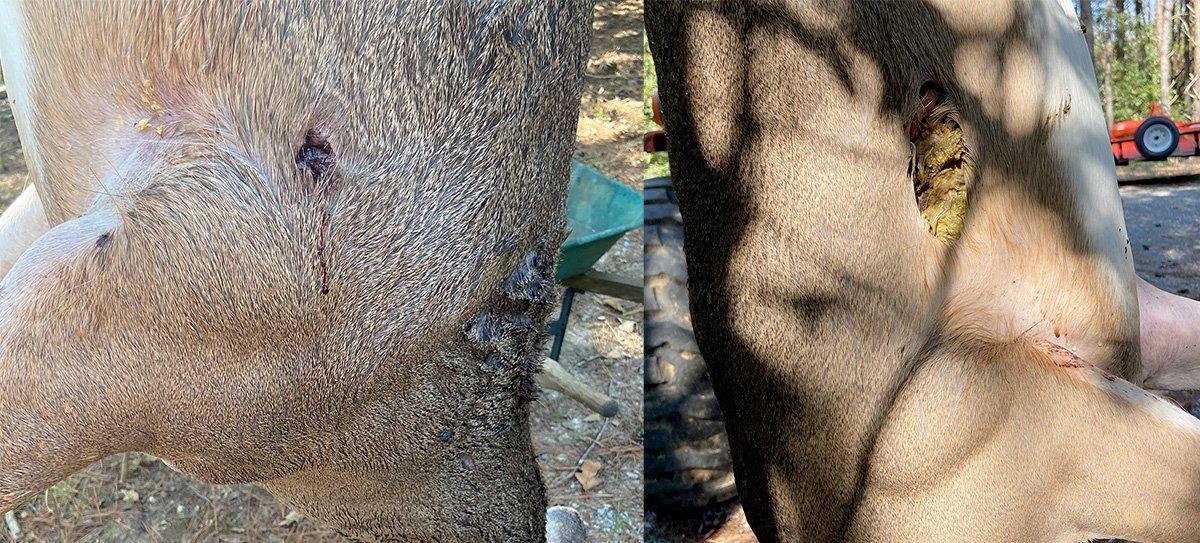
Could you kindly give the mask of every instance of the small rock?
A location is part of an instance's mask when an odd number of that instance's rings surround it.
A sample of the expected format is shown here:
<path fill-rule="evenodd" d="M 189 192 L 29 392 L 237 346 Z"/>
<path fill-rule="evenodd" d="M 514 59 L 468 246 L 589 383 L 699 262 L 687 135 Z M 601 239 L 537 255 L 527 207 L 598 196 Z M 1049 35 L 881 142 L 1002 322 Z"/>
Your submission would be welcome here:
<path fill-rule="evenodd" d="M 586 527 L 576 510 L 567 507 L 555 506 L 548 509 L 546 513 L 546 543 L 584 543 L 586 539 Z"/>
<path fill-rule="evenodd" d="M 19 541 L 21 537 L 21 529 L 12 510 L 4 514 L 4 520 L 10 535 L 14 541 Z"/>
<path fill-rule="evenodd" d="M 282 527 L 288 527 L 293 525 L 303 518 L 303 515 L 294 510 L 290 510 L 286 515 L 284 519 L 276 525 Z"/>

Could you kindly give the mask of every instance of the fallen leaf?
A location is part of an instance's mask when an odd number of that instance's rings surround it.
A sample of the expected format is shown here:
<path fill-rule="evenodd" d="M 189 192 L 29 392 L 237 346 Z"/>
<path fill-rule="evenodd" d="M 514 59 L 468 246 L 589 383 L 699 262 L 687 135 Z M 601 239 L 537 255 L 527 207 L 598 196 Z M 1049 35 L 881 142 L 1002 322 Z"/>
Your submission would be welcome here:
<path fill-rule="evenodd" d="M 597 475 L 602 466 L 598 461 L 592 460 L 585 460 L 579 467 L 574 475 L 582 487 L 584 491 L 589 491 L 598 486 L 600 482 Z"/>
<path fill-rule="evenodd" d="M 628 321 L 622 320 L 618 327 L 621 332 L 626 333 L 633 333 L 636 323 L 633 321 Z"/>
<path fill-rule="evenodd" d="M 126 489 L 122 489 L 119 491 L 120 499 L 125 502 L 136 502 L 140 500 L 140 496 L 138 492 L 134 490 Z"/>
<path fill-rule="evenodd" d="M 138 121 L 135 126 L 139 131 L 144 130 L 150 126 L 150 118 L 143 118 Z"/>

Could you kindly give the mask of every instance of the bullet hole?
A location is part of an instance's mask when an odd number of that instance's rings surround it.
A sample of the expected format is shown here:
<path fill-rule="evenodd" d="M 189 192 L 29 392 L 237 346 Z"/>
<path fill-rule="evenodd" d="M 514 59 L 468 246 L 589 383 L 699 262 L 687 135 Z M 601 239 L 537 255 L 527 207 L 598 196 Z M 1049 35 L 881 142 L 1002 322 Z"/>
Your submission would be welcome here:
<path fill-rule="evenodd" d="M 336 158 L 333 148 L 327 138 L 315 129 L 310 129 L 306 132 L 305 141 L 297 151 L 295 159 L 298 168 L 309 171 L 312 178 L 313 187 L 317 193 L 321 216 L 321 221 L 317 246 L 317 263 L 320 280 L 320 292 L 327 295 L 330 289 L 329 264 L 326 252 L 330 226 L 330 188 L 327 175 L 333 168 Z"/>
<path fill-rule="evenodd" d="M 296 153 L 296 163 L 299 168 L 310 170 L 314 179 L 314 184 L 319 184 L 320 178 L 333 168 L 336 157 L 332 146 L 326 137 L 320 134 L 314 129 L 309 129 L 306 134 L 304 143 Z"/>
<path fill-rule="evenodd" d="M 964 133 L 955 116 L 955 109 L 944 101 L 944 93 L 934 83 L 925 83 L 919 93 L 918 108 L 908 126 L 912 147 L 910 170 L 918 209 L 929 226 L 929 233 L 945 243 L 951 243 L 959 238 L 965 219 L 968 202 L 968 185 L 974 174 L 974 161 L 966 145 Z"/>

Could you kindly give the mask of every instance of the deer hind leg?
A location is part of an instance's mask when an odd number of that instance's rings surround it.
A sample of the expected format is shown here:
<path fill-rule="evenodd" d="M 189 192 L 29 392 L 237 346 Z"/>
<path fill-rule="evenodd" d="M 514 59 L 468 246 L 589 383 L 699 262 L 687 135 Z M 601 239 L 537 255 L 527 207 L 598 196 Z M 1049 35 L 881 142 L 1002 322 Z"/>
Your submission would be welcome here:
<path fill-rule="evenodd" d="M 35 186 L 31 184 L 12 203 L 0 216 L 0 279 L 2 279 L 17 260 L 34 241 L 50 229 Z"/>
<path fill-rule="evenodd" d="M 1138 277 L 1137 282 L 1139 307 L 1142 362 L 1144 370 L 1144 386 L 1155 389 L 1168 390 L 1200 390 L 1200 302 L 1165 292 Z"/>
<path fill-rule="evenodd" d="M 1095 367 L 1048 341 L 1019 339 L 1007 345 L 947 348 L 932 356 L 906 387 L 880 436 L 863 499 L 852 528 L 854 541 L 985 541 L 1083 542 L 1093 538 L 1120 538 L 1147 543 L 1200 541 L 1200 422 L 1173 405 Z"/>

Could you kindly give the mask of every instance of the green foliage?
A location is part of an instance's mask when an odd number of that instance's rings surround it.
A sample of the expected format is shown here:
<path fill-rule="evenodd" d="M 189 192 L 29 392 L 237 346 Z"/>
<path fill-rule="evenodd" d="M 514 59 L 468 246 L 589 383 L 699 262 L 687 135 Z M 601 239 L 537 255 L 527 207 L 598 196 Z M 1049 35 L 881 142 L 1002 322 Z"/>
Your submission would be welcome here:
<path fill-rule="evenodd" d="M 1113 84 L 1113 108 L 1114 120 L 1140 118 L 1146 115 L 1151 102 L 1158 101 L 1159 87 L 1159 71 L 1157 53 L 1157 40 L 1153 23 L 1138 19 L 1127 13 L 1116 13 L 1112 21 L 1106 20 L 1102 10 L 1096 28 L 1108 30 L 1102 37 L 1115 40 L 1119 38 L 1119 57 L 1114 59 L 1112 68 Z M 1097 69 L 1098 82 L 1103 94 L 1103 72 Z M 1103 41 L 1097 41 L 1097 56 L 1103 54 Z M 1102 62 L 1096 62 L 1096 66 L 1103 66 Z"/>
<path fill-rule="evenodd" d="M 659 128 L 653 119 L 653 113 L 650 95 L 657 90 L 657 77 L 647 43 L 644 37 L 644 64 L 643 68 L 644 84 L 644 91 L 643 110 L 644 116 L 643 127 L 645 131 L 655 130 Z M 668 160 L 668 154 L 664 152 L 657 153 L 643 153 L 646 165 L 643 178 L 648 179 L 670 175 Z"/>
<path fill-rule="evenodd" d="M 653 115 L 650 97 L 657 89 L 657 77 L 653 61 L 648 46 L 648 40 L 643 36 L 643 76 L 644 80 L 643 97 L 643 109 L 644 119 L 643 128 L 646 130 L 654 130 L 657 126 L 653 120 Z"/>

